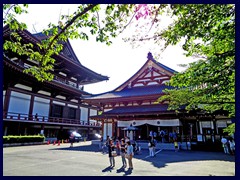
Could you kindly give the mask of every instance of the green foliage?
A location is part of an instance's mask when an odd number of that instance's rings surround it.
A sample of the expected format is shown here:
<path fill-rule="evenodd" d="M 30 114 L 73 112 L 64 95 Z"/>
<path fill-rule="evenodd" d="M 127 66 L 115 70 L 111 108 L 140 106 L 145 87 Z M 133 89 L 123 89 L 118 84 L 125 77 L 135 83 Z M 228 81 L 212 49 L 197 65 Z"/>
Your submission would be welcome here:
<path fill-rule="evenodd" d="M 224 131 L 222 132 L 227 132 L 229 136 L 233 136 L 235 132 L 235 123 L 231 124 L 226 128 L 222 130 Z"/>
<path fill-rule="evenodd" d="M 61 52 L 63 47 L 62 44 L 68 40 L 66 39 L 74 39 L 89 40 L 89 35 L 96 37 L 96 41 L 110 45 L 112 44 L 111 38 L 115 38 L 125 27 L 127 18 L 133 11 L 134 5 L 128 4 L 119 5 L 111 4 L 107 5 L 87 4 L 81 4 L 72 15 L 62 15 L 60 25 L 55 25 L 49 22 L 48 28 L 43 31 L 43 32 L 48 38 L 36 44 L 27 44 L 23 43 L 22 38 L 19 34 L 19 30 L 27 29 L 26 24 L 20 23 L 16 20 L 16 16 L 26 12 L 27 5 L 12 4 L 14 5 L 4 4 L 3 8 L 5 15 L 3 22 L 4 24 L 9 26 L 12 31 L 11 37 L 11 41 L 4 41 L 4 51 L 11 51 L 19 55 L 25 55 L 34 61 L 38 62 L 38 66 L 33 66 L 23 71 L 27 73 L 30 73 L 40 81 L 44 81 L 46 80 L 51 81 L 53 78 L 52 70 L 54 69 L 54 62 L 53 55 L 57 55 Z M 104 17 L 101 19 L 99 15 L 101 11 L 105 11 Z"/>
<path fill-rule="evenodd" d="M 3 144 L 12 143 L 22 143 L 37 142 L 44 142 L 45 138 L 44 136 L 40 135 L 32 135 L 16 136 L 11 135 L 7 136 L 3 136 Z"/>
<path fill-rule="evenodd" d="M 191 64 L 185 72 L 179 73 L 172 77 L 169 85 L 174 86 L 174 90 L 166 90 L 166 95 L 160 98 L 159 101 L 168 100 L 170 109 L 179 109 L 180 106 L 185 105 L 188 110 L 200 107 L 211 112 L 222 109 L 228 111 L 230 116 L 235 116 L 235 14 L 235 5 L 231 4 L 176 4 L 172 5 L 151 5 L 151 8 L 145 8 L 152 12 L 146 12 L 149 16 L 151 27 L 150 29 L 155 30 L 153 38 L 156 45 L 165 42 L 165 47 L 176 44 L 182 40 L 184 41 L 182 47 L 186 52 L 186 56 L 198 56 L 203 58 Z M 54 60 L 52 56 L 62 51 L 62 45 L 68 38 L 73 39 L 77 38 L 83 40 L 88 40 L 90 36 L 94 36 L 97 41 L 111 45 L 111 39 L 114 38 L 126 28 L 134 17 L 136 5 L 128 4 L 117 4 L 97 5 L 81 4 L 72 15 L 62 15 L 60 25 L 55 25 L 50 23 L 48 29 L 43 31 L 49 38 L 37 44 L 22 44 L 21 38 L 18 34 L 18 30 L 26 29 L 26 24 L 15 21 L 15 16 L 26 12 L 26 5 L 4 4 L 3 9 L 6 15 L 3 20 L 4 24 L 8 24 L 13 32 L 12 37 L 12 41 L 5 41 L 4 46 L 4 50 L 10 50 L 20 55 L 25 55 L 38 62 L 38 65 L 24 71 L 32 74 L 40 81 L 49 80 L 53 78 L 51 71 L 54 67 Z M 159 28 L 159 24 L 158 16 L 162 16 L 165 12 L 175 18 L 174 22 L 164 29 Z M 104 11 L 104 15 L 100 19 L 99 13 Z M 138 42 L 142 42 L 144 38 L 140 37 Z M 138 37 L 134 34 L 133 42 Z M 151 39 L 147 34 L 145 40 Z M 130 16 L 132 19 L 128 22 Z M 157 26 L 152 26 L 157 23 Z"/>
<path fill-rule="evenodd" d="M 189 68 L 185 71 L 177 74 L 171 78 L 169 85 L 176 87 L 176 89 L 165 91 L 167 94 L 159 99 L 159 101 L 170 100 L 169 105 L 171 109 L 176 109 L 182 105 L 187 105 L 187 109 L 196 108 L 200 105 L 202 109 L 212 112 L 221 109 L 229 111 L 229 116 L 235 116 L 235 6 L 228 4 L 204 4 L 202 5 L 195 4 L 191 5 L 172 5 L 172 14 L 179 18 L 166 30 L 161 33 L 166 42 L 166 46 L 170 44 L 175 44 L 184 38 L 183 49 L 187 51 L 187 56 L 192 56 L 192 55 L 204 57 L 203 59 L 190 64 Z"/>

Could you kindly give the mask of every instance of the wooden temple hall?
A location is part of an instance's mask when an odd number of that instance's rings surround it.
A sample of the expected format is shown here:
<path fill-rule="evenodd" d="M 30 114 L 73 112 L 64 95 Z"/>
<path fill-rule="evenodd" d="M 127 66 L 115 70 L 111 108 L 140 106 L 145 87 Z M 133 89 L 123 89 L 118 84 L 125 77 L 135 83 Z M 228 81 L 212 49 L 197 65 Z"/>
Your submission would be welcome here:
<path fill-rule="evenodd" d="M 176 112 L 168 110 L 168 102 L 156 103 L 158 98 L 163 95 L 163 90 L 166 88 L 173 88 L 164 84 L 177 72 L 172 69 L 156 61 L 153 57 L 151 53 L 148 53 L 147 60 L 143 66 L 131 77 L 121 85 L 112 91 L 96 95 L 84 96 L 83 101 L 86 103 L 99 108 L 102 112 L 102 114 L 91 116 L 91 118 L 102 122 L 103 137 L 105 139 L 107 135 L 119 138 L 126 136 L 136 140 L 148 140 L 150 131 L 157 133 L 155 138 L 160 139 L 159 133 L 164 130 L 165 134 L 164 142 L 171 141 L 169 134 L 175 131 L 178 135 L 178 141 L 204 142 L 220 142 L 220 139 L 223 134 L 223 128 L 227 127 L 228 124 L 232 123 L 223 112 L 212 114 L 208 114 L 201 111 L 193 111 L 188 113 L 183 109 L 180 113 L 176 114 Z"/>
<path fill-rule="evenodd" d="M 82 96 L 90 94 L 83 90 L 85 85 L 110 79 L 93 71 L 82 65 L 75 54 L 68 40 L 64 45 L 62 52 L 52 58 L 56 60 L 53 73 L 55 78 L 51 81 L 39 82 L 36 78 L 29 74 L 23 73 L 23 70 L 39 63 L 35 61 L 29 60 L 29 57 L 17 55 L 11 51 L 4 51 L 3 56 L 3 135 L 24 135 L 43 134 L 47 137 L 51 137 L 68 138 L 68 131 L 75 130 L 84 136 L 88 137 L 93 134 L 97 133 L 101 133 L 101 123 L 90 119 L 89 116 L 97 115 L 98 111 L 96 107 L 82 102 Z M 18 32 L 22 38 L 23 43 L 32 43 L 36 49 L 37 48 L 36 44 L 47 38 L 43 33 L 31 34 L 28 30 Z M 8 26 L 3 27 L 3 37 L 4 41 L 11 39 L 10 30 Z"/>
<path fill-rule="evenodd" d="M 166 102 L 160 104 L 155 102 L 159 97 L 163 95 L 163 90 L 170 87 L 164 84 L 177 72 L 153 59 L 152 53 L 148 53 L 147 60 L 143 66 L 131 77 L 121 85 L 112 91 L 94 95 L 90 94 L 84 90 L 84 85 L 98 82 L 108 80 L 108 77 L 97 73 L 82 65 L 75 54 L 68 40 L 67 42 L 63 43 L 64 47 L 61 53 L 52 57 L 56 60 L 53 72 L 55 78 L 51 81 L 38 82 L 36 78 L 29 74 L 23 73 L 23 70 L 37 64 L 36 61 L 29 60 L 29 57 L 17 55 L 11 51 L 3 51 L 3 135 L 22 135 L 43 134 L 47 137 L 60 138 L 67 138 L 68 131 L 75 130 L 84 136 L 89 137 L 96 133 L 102 134 L 104 139 L 108 136 L 121 137 L 128 136 L 132 139 L 141 140 L 147 140 L 151 131 L 156 133 L 156 137 L 159 138 L 159 132 L 164 131 L 165 135 L 164 142 L 170 142 L 169 136 L 173 131 L 177 132 L 180 141 L 205 142 L 219 142 L 223 132 L 223 128 L 227 127 L 231 122 L 223 112 L 217 112 L 213 114 L 208 114 L 201 111 L 201 110 L 188 113 L 183 109 L 178 115 L 175 111 L 168 110 L 168 103 Z M 43 33 L 32 34 L 26 30 L 18 32 L 22 38 L 23 43 L 32 43 L 36 49 L 38 43 L 47 38 Z M 8 26 L 3 27 L 3 41 L 11 40 L 11 32 Z"/>

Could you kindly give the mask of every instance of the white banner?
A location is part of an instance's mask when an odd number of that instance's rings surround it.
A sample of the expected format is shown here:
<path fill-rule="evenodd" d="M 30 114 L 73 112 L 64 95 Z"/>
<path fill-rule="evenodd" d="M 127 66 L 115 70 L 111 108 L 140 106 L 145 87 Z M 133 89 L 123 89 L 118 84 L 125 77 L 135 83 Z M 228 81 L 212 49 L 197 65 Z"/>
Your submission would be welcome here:
<path fill-rule="evenodd" d="M 182 126 L 182 124 L 180 120 L 178 119 L 159 119 L 155 120 L 138 120 L 122 121 L 118 121 L 118 127 L 127 127 L 131 125 L 134 126 L 139 126 L 145 124 L 147 124 L 155 126 Z"/>

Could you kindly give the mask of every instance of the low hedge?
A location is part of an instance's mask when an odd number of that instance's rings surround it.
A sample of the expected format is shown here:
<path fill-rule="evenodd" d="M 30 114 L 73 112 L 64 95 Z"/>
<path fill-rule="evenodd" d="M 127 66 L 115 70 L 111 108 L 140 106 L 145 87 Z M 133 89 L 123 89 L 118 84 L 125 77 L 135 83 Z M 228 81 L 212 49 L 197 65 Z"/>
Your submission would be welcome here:
<path fill-rule="evenodd" d="M 16 136 L 11 135 L 7 136 L 3 136 L 3 144 L 19 143 L 23 143 L 38 142 L 43 142 L 45 139 L 45 137 L 41 135 L 32 135 Z"/>

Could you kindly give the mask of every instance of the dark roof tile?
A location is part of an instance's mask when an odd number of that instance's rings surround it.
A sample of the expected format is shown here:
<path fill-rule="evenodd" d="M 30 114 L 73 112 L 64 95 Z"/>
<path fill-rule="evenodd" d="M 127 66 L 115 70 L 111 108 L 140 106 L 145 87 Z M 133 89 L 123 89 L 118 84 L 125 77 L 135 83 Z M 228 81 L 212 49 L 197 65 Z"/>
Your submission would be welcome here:
<path fill-rule="evenodd" d="M 168 89 L 173 89 L 173 87 L 164 85 L 151 85 L 153 86 L 136 87 L 130 88 L 126 88 L 120 91 L 112 91 L 100 94 L 94 95 L 93 95 L 90 97 L 85 97 L 85 99 L 102 99 L 115 98 L 128 97 L 153 95 L 157 95 L 163 93 L 163 90 L 167 88 Z"/>

